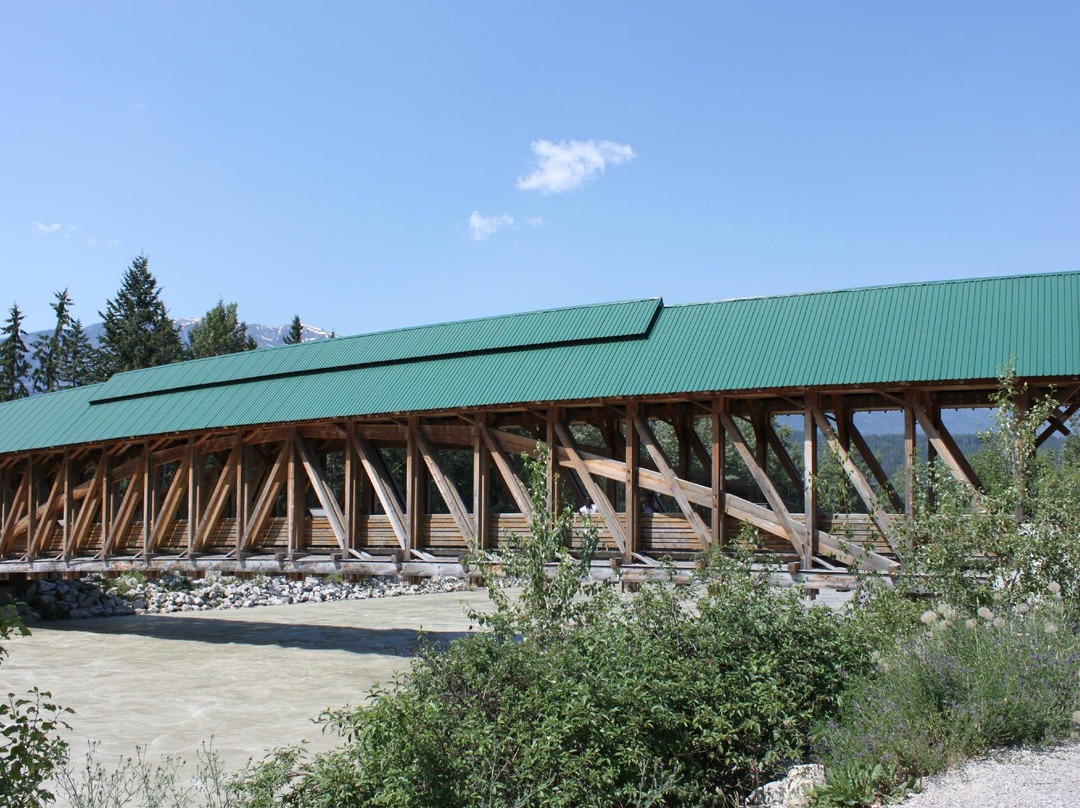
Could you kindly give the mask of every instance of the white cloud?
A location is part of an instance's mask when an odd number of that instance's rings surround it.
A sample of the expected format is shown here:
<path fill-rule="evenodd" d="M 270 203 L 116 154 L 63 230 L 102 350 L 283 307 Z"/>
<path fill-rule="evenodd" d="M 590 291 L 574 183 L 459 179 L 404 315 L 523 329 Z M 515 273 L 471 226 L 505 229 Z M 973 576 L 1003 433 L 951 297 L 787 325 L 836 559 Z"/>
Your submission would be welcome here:
<path fill-rule="evenodd" d="M 61 225 L 58 223 L 44 224 L 45 223 L 33 222 L 34 226 L 38 233 L 49 234 L 57 232 L 61 229 Z"/>
<path fill-rule="evenodd" d="M 526 217 L 522 222 L 525 227 L 535 228 L 541 227 L 547 223 L 545 219 L 541 216 Z"/>
<path fill-rule="evenodd" d="M 519 177 L 517 187 L 522 190 L 539 190 L 544 193 L 561 193 L 577 189 L 587 180 L 604 171 L 607 164 L 618 165 L 634 158 L 635 154 L 629 145 L 608 141 L 579 141 L 573 140 L 556 143 L 545 139 L 532 142 L 532 149 L 537 158 L 536 168 L 526 177 Z"/>
<path fill-rule="evenodd" d="M 473 240 L 480 241 L 486 240 L 499 231 L 514 224 L 514 218 L 507 213 L 497 216 L 484 217 L 477 211 L 473 211 L 469 219 L 470 236 Z"/>

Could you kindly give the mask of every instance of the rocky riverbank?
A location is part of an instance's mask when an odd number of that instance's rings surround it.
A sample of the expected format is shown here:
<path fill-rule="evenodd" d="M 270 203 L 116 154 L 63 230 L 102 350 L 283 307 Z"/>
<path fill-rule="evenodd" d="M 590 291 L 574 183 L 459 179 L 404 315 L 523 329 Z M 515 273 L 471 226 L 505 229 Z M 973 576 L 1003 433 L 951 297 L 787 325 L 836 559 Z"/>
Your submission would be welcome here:
<path fill-rule="evenodd" d="M 137 614 L 159 614 L 347 600 L 357 600 L 439 592 L 451 592 L 469 588 L 466 580 L 447 578 L 429 578 L 417 583 L 406 583 L 396 578 L 384 577 L 345 581 L 329 577 L 289 580 L 282 576 L 257 576 L 247 581 L 224 575 L 191 580 L 177 574 L 166 573 L 159 578 L 147 579 L 140 575 L 126 574 L 118 578 L 107 579 L 91 576 L 76 581 L 51 576 L 33 581 L 27 590 L 20 611 L 28 621 L 78 619 Z"/>

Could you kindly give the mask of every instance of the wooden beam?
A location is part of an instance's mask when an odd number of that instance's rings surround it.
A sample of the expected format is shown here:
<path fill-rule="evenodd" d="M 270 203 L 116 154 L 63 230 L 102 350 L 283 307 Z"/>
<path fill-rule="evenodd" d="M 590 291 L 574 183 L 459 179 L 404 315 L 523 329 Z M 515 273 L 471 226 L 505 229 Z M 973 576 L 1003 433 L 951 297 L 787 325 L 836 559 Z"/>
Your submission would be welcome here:
<path fill-rule="evenodd" d="M 816 479 L 818 474 L 818 434 L 812 409 L 817 406 L 816 397 L 808 396 L 803 415 L 803 427 L 804 441 L 803 464 L 805 477 L 803 486 L 804 500 L 804 520 L 808 540 L 802 551 L 802 569 L 807 570 L 812 568 L 814 556 L 818 553 L 817 541 L 818 527 L 818 496 Z"/>
<path fill-rule="evenodd" d="M 355 425 L 351 421 L 345 426 L 346 436 L 344 451 L 344 504 L 343 511 L 348 547 L 359 547 L 359 530 L 360 484 L 361 476 L 358 472 L 358 467 L 356 453 L 353 443 L 353 436 L 355 432 Z"/>
<path fill-rule="evenodd" d="M 79 548 L 88 540 L 94 519 L 100 507 L 103 488 L 101 484 L 107 472 L 107 465 L 104 461 L 104 452 L 97 463 L 91 479 L 87 495 L 83 500 L 74 522 L 70 537 L 70 543 L 66 550 L 66 556 L 75 555 Z"/>
<path fill-rule="evenodd" d="M 251 445 L 243 443 L 239 434 L 236 439 L 236 447 L 238 454 L 238 460 L 236 468 L 236 479 L 234 489 L 235 494 L 234 547 L 239 550 L 246 528 L 251 506 L 251 481 L 253 461 L 253 450 Z"/>
<path fill-rule="evenodd" d="M 383 459 L 376 449 L 356 433 L 352 438 L 365 473 L 384 511 L 389 519 L 400 546 L 404 551 L 408 546 L 408 531 L 401 505 L 396 495 Z"/>
<path fill-rule="evenodd" d="M 405 496 L 406 506 L 405 515 L 408 529 L 407 542 L 404 548 L 407 556 L 411 556 L 411 550 L 420 546 L 421 515 L 423 515 L 425 499 L 424 480 L 422 470 L 423 465 L 415 437 L 416 433 L 417 416 L 409 417 L 406 448 L 406 489 Z"/>
<path fill-rule="evenodd" d="M 888 536 L 890 523 L 887 513 L 881 508 L 875 491 L 852 458 L 848 449 L 841 442 L 822 410 L 818 407 L 812 407 L 811 410 L 818 428 L 838 458 L 849 479 L 866 506 L 873 522 L 882 536 Z M 851 436 L 850 424 L 846 433 Z"/>
<path fill-rule="evenodd" d="M 627 472 L 626 464 L 617 460 L 578 449 L 578 453 L 591 474 L 609 479 L 623 480 Z M 533 457 L 537 456 L 537 443 L 532 439 L 499 430 L 491 430 L 492 439 L 505 451 L 526 454 Z M 637 474 L 640 488 L 647 490 L 670 495 L 669 485 L 661 473 L 641 464 L 638 469 Z M 711 497 L 708 487 L 691 481 L 678 479 L 678 484 L 690 501 L 705 507 L 711 507 Z M 574 465 L 564 447 L 557 446 L 554 453 L 560 467 L 572 469 Z"/>
<path fill-rule="evenodd" d="M 864 548 L 854 547 L 847 542 L 820 530 L 815 539 L 821 553 L 845 564 L 856 565 L 862 569 L 892 573 L 900 567 L 897 563 L 886 557 Z M 775 511 L 728 493 L 726 512 L 738 520 L 749 523 L 760 529 L 782 538 L 787 538 L 787 529 Z"/>
<path fill-rule="evenodd" d="M 491 455 L 477 426 L 474 430 L 473 447 L 473 524 L 475 540 L 475 549 L 487 549 L 489 543 L 488 532 L 490 509 L 490 483 Z M 482 412 L 477 418 L 478 424 L 483 423 L 485 416 Z"/>
<path fill-rule="evenodd" d="M 449 478 L 440 459 L 428 442 L 424 433 L 424 428 L 414 423 L 411 428 L 415 431 L 414 439 L 418 450 L 434 482 L 449 510 L 459 531 L 469 546 L 475 546 L 476 536 L 474 523 L 456 487 Z"/>
<path fill-rule="evenodd" d="M 958 479 L 978 488 L 982 488 L 981 481 L 960 450 L 951 435 L 943 424 L 935 423 L 921 402 L 916 402 L 913 407 L 915 416 L 923 431 L 926 435 L 929 443 L 946 464 L 952 474 Z"/>
<path fill-rule="evenodd" d="M 768 451 L 769 445 L 765 427 L 768 422 L 768 415 L 758 401 L 749 401 L 747 404 L 749 417 L 755 438 L 754 454 L 756 465 L 760 468 L 767 471 L 768 467 Z"/>
<path fill-rule="evenodd" d="M 130 478 L 119 507 L 104 539 L 100 555 L 103 559 L 107 559 L 110 552 L 118 539 L 126 533 L 133 523 L 137 508 L 142 498 L 142 484 L 143 470 L 139 469 Z"/>
<path fill-rule="evenodd" d="M 37 484 L 39 473 L 35 460 L 32 455 L 28 460 L 28 486 L 26 496 L 26 518 L 27 522 L 26 533 L 26 546 L 28 551 L 31 540 L 36 530 L 37 518 Z"/>
<path fill-rule="evenodd" d="M 141 499 L 142 507 L 141 551 L 144 561 L 150 558 L 150 538 L 153 520 L 157 510 L 156 503 L 158 483 L 155 473 L 156 468 L 152 461 L 152 449 L 149 442 L 144 445 L 142 485 L 143 490 Z"/>
<path fill-rule="evenodd" d="M 851 442 L 861 456 L 877 482 L 879 487 L 885 494 L 894 510 L 899 513 L 904 511 L 904 503 L 883 469 L 881 464 L 852 419 L 847 426 Z"/>
<path fill-rule="evenodd" d="M 559 510 L 560 494 L 558 483 L 557 462 L 555 448 L 556 444 L 555 440 L 554 423 L 558 414 L 557 409 L 552 408 L 548 411 L 546 423 L 546 431 L 544 441 L 550 450 L 547 460 L 546 480 L 547 490 L 546 506 L 549 512 L 554 513 Z"/>
<path fill-rule="evenodd" d="M 16 489 L 7 518 L 0 530 L 0 556 L 9 551 L 9 546 L 15 534 L 15 528 L 27 506 L 27 500 L 31 477 L 33 472 L 32 465 L 28 462 L 19 484 Z"/>
<path fill-rule="evenodd" d="M 286 525 L 287 553 L 290 558 L 298 552 L 303 541 L 305 524 L 303 488 L 297 461 L 296 443 L 298 436 L 294 429 L 289 435 L 286 477 Z"/>
<path fill-rule="evenodd" d="M 916 441 L 916 421 L 914 409 L 918 394 L 916 390 L 910 389 L 905 392 L 904 423 L 905 488 L 905 515 L 909 518 L 913 518 L 915 514 L 915 467 L 917 446 Z"/>
<path fill-rule="evenodd" d="M 711 539 L 713 544 L 723 547 L 726 543 L 726 533 L 724 527 L 726 503 L 726 442 L 720 418 L 720 414 L 726 406 L 726 401 L 716 396 L 711 402 L 710 415 L 712 437 L 709 462 L 706 467 L 710 468 L 711 514 Z"/>
<path fill-rule="evenodd" d="M 763 420 L 763 429 L 767 443 L 772 449 L 775 455 L 797 491 L 802 491 L 804 486 L 803 477 L 791 457 L 787 448 L 777 433 L 770 418 L 766 415 Z"/>
<path fill-rule="evenodd" d="M 196 531 L 198 524 L 198 516 L 201 510 L 200 484 L 202 475 L 201 462 L 194 439 L 190 439 L 187 446 L 187 495 L 187 515 L 186 536 L 187 552 L 190 556 L 194 552 Z"/>
<path fill-rule="evenodd" d="M 62 557 L 67 560 L 71 535 L 72 523 L 74 516 L 74 502 L 72 494 L 72 460 L 69 452 L 65 451 L 63 459 L 64 475 L 64 483 L 62 513 Z"/>
<path fill-rule="evenodd" d="M 1080 411 L 1080 403 L 1075 403 L 1070 405 L 1055 409 L 1052 415 L 1047 418 L 1049 424 L 1045 430 L 1038 435 L 1035 444 L 1036 448 L 1044 443 L 1056 432 L 1060 432 L 1067 437 L 1070 433 L 1066 423 L 1077 411 Z"/>
<path fill-rule="evenodd" d="M 243 553 L 250 549 L 256 538 L 262 531 L 273 510 L 286 479 L 289 462 L 292 451 L 291 441 L 287 438 L 282 445 L 258 492 L 238 547 L 238 552 Z"/>
<path fill-rule="evenodd" d="M 62 508 L 62 494 L 65 484 L 64 466 L 62 464 L 60 469 L 54 477 L 46 502 L 37 508 L 39 519 L 35 530 L 32 536 L 28 534 L 27 557 L 33 559 L 49 540 L 56 526 L 56 522 L 51 516 L 54 510 Z"/>
<path fill-rule="evenodd" d="M 150 536 L 148 554 L 155 552 L 163 544 L 166 535 L 173 524 L 183 496 L 187 492 L 189 483 L 189 471 L 191 460 L 190 456 L 185 456 L 179 461 L 162 502 L 153 520 L 153 525 Z"/>
<path fill-rule="evenodd" d="M 552 422 L 556 437 L 568 454 L 575 470 L 579 476 L 589 495 L 597 505 L 612 536 L 620 551 L 625 555 L 629 546 L 621 523 L 615 510 L 605 492 L 598 486 L 578 453 L 576 443 L 569 429 L 561 419 L 555 418 Z"/>
<path fill-rule="evenodd" d="M 304 470 L 322 508 L 325 512 L 340 549 L 346 554 L 349 554 L 348 538 L 345 529 L 344 516 L 336 497 L 325 477 L 324 469 L 305 438 L 297 436 L 295 442 Z"/>
<path fill-rule="evenodd" d="M 779 493 L 769 478 L 766 470 L 759 465 L 745 438 L 729 412 L 722 411 L 718 414 L 726 432 L 771 507 L 784 531 L 784 537 L 790 541 L 800 557 L 804 555 L 807 542 L 804 525 L 800 524 L 792 518 Z"/>
<path fill-rule="evenodd" d="M 637 436 L 633 421 L 638 411 L 638 405 L 632 402 L 627 405 L 625 425 L 626 432 L 625 447 L 625 523 L 626 549 L 623 560 L 627 563 L 633 560 L 633 555 L 640 549 L 640 514 L 641 510 L 639 469 L 640 465 L 640 440 Z"/>
<path fill-rule="evenodd" d="M 199 518 L 199 524 L 196 532 L 193 552 L 198 553 L 207 544 L 223 512 L 236 481 L 236 467 L 239 462 L 239 450 L 235 444 L 223 465 L 202 513 Z"/>
<path fill-rule="evenodd" d="M 502 447 L 496 440 L 491 429 L 485 423 L 478 423 L 477 427 L 481 436 L 491 455 L 508 491 L 518 507 L 519 511 L 531 522 L 534 517 L 532 505 L 526 487 L 514 471 L 505 452 Z M 533 440 L 531 449 L 535 450 L 535 444 Z"/>
<path fill-rule="evenodd" d="M 701 518 L 693 508 L 679 484 L 679 479 L 676 475 L 644 418 L 639 414 L 634 414 L 633 423 L 637 432 L 668 486 L 669 492 L 675 499 L 702 546 L 707 548 L 711 543 L 711 533 Z"/>

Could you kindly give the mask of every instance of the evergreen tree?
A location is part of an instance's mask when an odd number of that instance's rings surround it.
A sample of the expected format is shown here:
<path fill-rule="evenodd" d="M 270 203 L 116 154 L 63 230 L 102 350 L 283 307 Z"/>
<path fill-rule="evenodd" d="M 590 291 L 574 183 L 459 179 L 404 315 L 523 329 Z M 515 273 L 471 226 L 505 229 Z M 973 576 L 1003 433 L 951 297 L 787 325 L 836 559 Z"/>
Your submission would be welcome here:
<path fill-rule="evenodd" d="M 8 317 L 0 331 L 0 394 L 0 402 L 25 397 L 29 394 L 25 381 L 29 371 L 28 350 L 24 340 L 26 333 L 22 328 L 24 317 L 17 304 L 12 305 Z"/>
<path fill-rule="evenodd" d="M 91 383 L 99 380 L 99 353 L 89 340 L 79 319 L 72 319 L 62 335 L 60 353 L 60 360 L 58 364 L 58 378 L 62 387 L 75 387 Z"/>
<path fill-rule="evenodd" d="M 256 341 L 246 334 L 247 327 L 245 322 L 238 321 L 236 302 L 225 305 L 220 298 L 218 304 L 206 313 L 200 322 L 193 325 L 189 333 L 189 353 L 192 358 L 200 358 L 240 352 L 257 348 Z"/>
<path fill-rule="evenodd" d="M 35 392 L 52 392 L 60 387 L 59 372 L 63 336 L 71 321 L 70 309 L 73 305 L 67 287 L 63 290 L 55 293 L 56 302 L 50 304 L 56 314 L 56 324 L 52 333 L 38 337 L 33 344 L 33 355 L 36 366 L 32 374 L 33 388 Z"/>
<path fill-rule="evenodd" d="M 120 288 L 115 298 L 107 301 L 106 310 L 98 313 L 103 317 L 104 331 L 101 342 L 102 373 L 106 376 L 125 371 L 167 364 L 183 359 L 183 347 L 178 333 L 161 298 L 161 290 L 148 268 L 149 260 L 146 255 L 138 255 L 126 271 Z"/>
<path fill-rule="evenodd" d="M 283 343 L 287 345 L 298 344 L 302 342 L 302 324 L 298 313 L 293 319 L 288 333 L 283 339 Z"/>

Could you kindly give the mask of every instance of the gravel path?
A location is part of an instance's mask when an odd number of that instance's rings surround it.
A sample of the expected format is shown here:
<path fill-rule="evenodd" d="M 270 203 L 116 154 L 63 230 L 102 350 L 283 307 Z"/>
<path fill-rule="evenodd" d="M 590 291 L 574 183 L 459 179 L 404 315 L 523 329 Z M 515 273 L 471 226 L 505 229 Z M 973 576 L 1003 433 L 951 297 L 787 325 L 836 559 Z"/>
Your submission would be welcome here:
<path fill-rule="evenodd" d="M 1020 750 L 1000 753 L 992 757 L 972 762 L 944 774 L 928 778 L 924 781 L 922 792 L 908 798 L 901 804 L 902 808 L 1074 808 L 1080 805 L 1080 744 L 1074 743 L 1043 751 Z"/>

